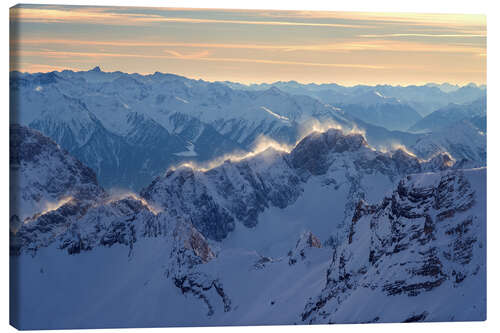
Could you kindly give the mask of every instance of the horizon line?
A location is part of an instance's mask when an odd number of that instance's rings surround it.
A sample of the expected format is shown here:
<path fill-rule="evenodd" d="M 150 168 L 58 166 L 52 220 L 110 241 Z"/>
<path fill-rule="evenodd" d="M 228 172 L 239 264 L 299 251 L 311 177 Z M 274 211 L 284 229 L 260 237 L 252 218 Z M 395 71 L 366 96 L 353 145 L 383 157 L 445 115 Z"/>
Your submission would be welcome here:
<path fill-rule="evenodd" d="M 256 81 L 250 82 L 235 81 L 226 79 L 222 80 L 212 80 L 200 78 L 195 78 L 184 75 L 171 72 L 164 72 L 158 71 L 145 73 L 133 72 L 126 72 L 121 70 L 109 71 L 102 70 L 101 66 L 95 66 L 92 68 L 87 70 L 69 67 L 64 69 L 62 68 L 44 71 L 35 71 L 31 72 L 12 69 L 8 72 L 17 72 L 23 74 L 38 74 L 61 73 L 65 71 L 75 72 L 98 72 L 110 74 L 115 73 L 120 73 L 130 75 L 152 76 L 156 74 L 173 75 L 192 80 L 199 80 L 212 83 L 230 83 L 243 85 L 249 87 L 253 85 L 272 85 L 278 83 L 290 83 L 294 82 L 303 85 L 309 85 L 313 84 L 320 85 L 327 85 L 334 84 L 345 87 L 367 86 L 374 87 L 383 85 L 387 85 L 395 87 L 424 86 L 431 84 L 442 85 L 447 84 L 461 88 L 472 84 L 478 87 L 486 87 L 488 83 L 480 83 L 472 81 L 464 81 L 465 83 L 455 83 L 447 81 L 435 81 L 408 83 L 382 83 L 370 84 L 366 83 L 344 84 L 332 81 L 315 82 L 313 81 L 306 82 L 295 79 L 286 81 L 279 80 L 268 82 L 263 81 L 259 82 Z"/>

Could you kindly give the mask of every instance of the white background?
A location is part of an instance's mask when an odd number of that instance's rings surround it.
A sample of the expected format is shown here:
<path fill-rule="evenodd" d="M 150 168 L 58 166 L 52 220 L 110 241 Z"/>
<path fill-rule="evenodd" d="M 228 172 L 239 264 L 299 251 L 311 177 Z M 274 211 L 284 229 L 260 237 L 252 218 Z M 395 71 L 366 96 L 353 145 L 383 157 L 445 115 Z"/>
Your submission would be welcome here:
<path fill-rule="evenodd" d="M 285 1 L 273 0 L 243 0 L 239 1 L 219 0 L 204 1 L 200 0 L 182 0 L 176 1 L 144 0 L 139 2 L 131 0 L 104 0 L 96 1 L 76 0 L 54 1 L 49 4 L 88 5 L 153 6 L 213 8 L 268 9 L 355 11 L 405 12 L 451 13 L 487 14 L 488 44 L 487 58 L 488 64 L 488 211 L 488 266 L 488 318 L 487 322 L 471 323 L 433 323 L 395 324 L 296 326 L 186 328 L 131 329 L 126 331 L 135 333 L 152 332 L 253 332 L 257 329 L 261 332 L 330 332 L 334 330 L 338 332 L 367 332 L 373 333 L 382 332 L 387 333 L 406 332 L 438 332 L 500 331 L 500 315 L 498 303 L 500 281 L 497 255 L 500 254 L 498 238 L 500 234 L 497 221 L 500 216 L 496 208 L 498 195 L 495 189 L 500 188 L 498 173 L 498 143 L 500 146 L 500 132 L 498 119 L 499 101 L 498 65 L 500 56 L 498 39 L 500 15 L 496 1 L 478 0 L 461 1 L 457 0 L 422 0 L 402 1 L 380 0 L 376 1 L 364 0 L 333 1 L 329 0 L 289 0 Z M 15 5 L 15 1 L 8 1 L 2 5 L 0 22 L 2 42 L 0 88 L 0 197 L 0 213 L 3 220 L 3 229 L 0 233 L 0 281 L 0 330 L 10 332 L 15 331 L 9 324 L 9 279 L 8 271 L 9 249 L 8 220 L 8 192 L 9 126 L 8 113 L 9 84 L 8 80 L 9 56 L 9 18 L 8 7 Z M 107 332 L 121 332 L 124 330 L 91 330 Z M 41 1 L 31 0 L 30 3 L 48 3 Z M 68 332 L 81 332 L 73 330 Z"/>

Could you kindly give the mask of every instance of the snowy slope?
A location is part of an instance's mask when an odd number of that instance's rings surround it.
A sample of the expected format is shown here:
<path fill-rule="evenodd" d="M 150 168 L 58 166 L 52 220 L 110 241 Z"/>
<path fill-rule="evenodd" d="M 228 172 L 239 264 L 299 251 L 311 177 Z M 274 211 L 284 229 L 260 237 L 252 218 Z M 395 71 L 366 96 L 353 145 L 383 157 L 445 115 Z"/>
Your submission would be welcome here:
<path fill-rule="evenodd" d="M 360 202 L 353 218 L 347 239 L 335 252 L 327 274 L 325 286 L 320 295 L 310 300 L 302 314 L 302 321 L 310 323 L 397 322 L 421 321 L 486 320 L 486 190 L 485 186 L 486 168 L 460 171 L 420 174 L 408 176 L 400 182 L 394 192 L 376 205 Z"/>
<path fill-rule="evenodd" d="M 11 223 L 18 224 L 37 213 L 42 211 L 54 209 L 66 202 L 75 200 L 82 201 L 94 201 L 103 195 L 103 191 L 98 184 L 94 172 L 70 155 L 54 142 L 36 131 L 17 125 L 10 125 L 10 215 Z"/>
<path fill-rule="evenodd" d="M 478 86 L 472 83 L 464 86 L 452 86 L 448 84 L 428 84 L 419 86 L 413 85 L 404 86 L 378 85 L 374 86 L 360 85 L 349 87 L 339 85 L 334 83 L 316 84 L 314 83 L 304 84 L 293 81 L 284 82 L 280 81 L 268 84 L 266 83 L 245 85 L 232 82 L 223 82 L 234 89 L 245 90 L 263 90 L 275 87 L 291 94 L 310 96 L 316 98 L 325 103 L 334 105 L 345 104 L 356 104 L 373 105 L 388 102 L 392 103 L 396 102 L 406 104 L 410 106 L 423 116 L 426 116 L 436 110 L 444 107 L 451 103 L 460 104 L 469 103 L 479 98 L 486 96 L 486 86 Z M 368 100 L 363 100 L 362 96 L 368 97 Z"/>
<path fill-rule="evenodd" d="M 486 109 L 487 105 L 486 101 L 486 97 L 485 97 L 469 103 L 461 105 L 457 104 L 451 104 L 441 109 L 435 111 L 422 119 L 410 128 L 411 131 L 436 131 L 442 128 L 465 119 L 469 120 L 478 117 L 486 116 Z"/>
<path fill-rule="evenodd" d="M 470 165 L 475 167 L 486 166 L 486 145 L 487 137 L 486 133 L 480 130 L 468 120 L 463 120 L 444 127 L 441 131 L 431 132 L 421 137 L 412 145 L 408 148 L 414 153 L 422 158 L 428 158 L 440 152 L 448 152 L 456 161 L 465 160 L 471 162 Z"/>
<path fill-rule="evenodd" d="M 31 217 L 11 236 L 11 323 L 22 329 L 276 324 L 424 320 L 483 320 L 485 315 L 485 169 L 452 170 L 453 161 L 441 154 L 426 162 L 401 150 L 385 153 L 376 151 L 367 144 L 362 135 L 330 129 L 309 134 L 294 147 L 271 146 L 246 156 L 232 157 L 204 168 L 191 165 L 172 169 L 158 178 L 138 196 L 132 193 L 103 193 L 91 200 L 73 200 Z M 455 307 L 446 306 L 451 298 Z"/>

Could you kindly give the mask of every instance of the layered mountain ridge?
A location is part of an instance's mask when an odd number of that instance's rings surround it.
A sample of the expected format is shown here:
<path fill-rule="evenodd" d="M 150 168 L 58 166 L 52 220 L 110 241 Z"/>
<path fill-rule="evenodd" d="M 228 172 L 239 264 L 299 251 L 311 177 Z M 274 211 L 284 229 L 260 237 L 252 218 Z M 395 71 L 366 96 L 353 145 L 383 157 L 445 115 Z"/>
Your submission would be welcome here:
<path fill-rule="evenodd" d="M 88 71 L 65 71 L 35 74 L 11 72 L 11 158 L 10 263 L 12 324 L 21 329 L 37 329 L 353 323 L 482 320 L 486 319 L 486 86 L 435 84 L 408 87 L 386 85 L 345 87 L 334 84 L 301 84 L 293 81 L 248 86 L 229 82 L 207 82 L 159 72 L 149 75 L 104 72 L 98 67 Z"/>
<path fill-rule="evenodd" d="M 141 191 L 141 196 L 158 207 L 175 207 L 169 211 L 174 215 L 179 214 L 189 216 L 196 227 L 207 237 L 219 241 L 235 228 L 235 222 L 238 221 L 247 227 L 257 226 L 259 214 L 270 207 L 285 208 L 294 203 L 303 192 L 303 188 L 311 177 L 329 178 L 333 175 L 338 179 L 342 179 L 352 187 L 361 182 L 366 174 L 383 178 L 390 182 L 405 174 L 419 172 L 432 168 L 438 170 L 449 168 L 454 164 L 448 155 L 437 155 L 429 161 L 422 161 L 402 150 L 384 154 L 376 151 L 369 146 L 361 134 L 343 134 L 342 130 L 330 129 L 322 133 L 315 132 L 304 138 L 289 152 L 275 149 L 271 147 L 257 155 L 233 161 L 229 158 L 220 165 L 207 170 L 185 165 L 167 171 L 165 175 L 155 179 L 150 186 Z M 364 195 L 360 186 L 351 190 L 359 195 Z"/>
<path fill-rule="evenodd" d="M 138 195 L 131 193 L 111 193 L 99 188 L 92 172 L 86 178 L 81 176 L 85 167 L 49 139 L 34 130 L 14 125 L 11 129 L 13 149 L 43 150 L 44 162 L 34 166 L 50 176 L 55 171 L 76 181 L 58 196 L 74 193 L 71 199 L 49 209 L 28 215 L 11 233 L 12 310 L 19 315 L 13 320 L 22 328 L 87 328 L 104 327 L 278 324 L 460 320 L 485 319 L 485 293 L 476 291 L 485 286 L 485 168 L 466 170 L 456 169 L 449 155 L 441 154 L 424 161 L 402 150 L 385 153 L 372 149 L 360 133 L 346 133 L 334 128 L 311 133 L 289 149 L 272 146 L 247 156 L 228 157 L 219 164 L 206 168 L 184 165 L 169 169 Z M 31 154 L 20 154 L 16 165 L 27 165 L 32 159 Z M 95 191 L 90 199 L 78 193 L 82 185 Z M 19 178 L 27 176 L 34 168 L 19 168 Z M 69 299 L 79 299 L 70 306 L 60 307 Z"/>
<path fill-rule="evenodd" d="M 225 83 L 194 80 L 171 74 L 156 73 L 152 75 L 129 74 L 120 72 L 105 72 L 100 69 L 80 72 L 66 71 L 35 74 L 12 72 L 10 77 L 11 97 L 11 122 L 37 129 L 94 170 L 101 185 L 106 188 L 125 188 L 138 191 L 171 166 L 190 161 L 197 163 L 208 162 L 222 155 L 250 151 L 262 135 L 284 144 L 294 144 L 317 123 L 333 123 L 347 131 L 357 128 L 365 131 L 369 144 L 379 149 L 401 144 L 423 159 L 439 151 L 450 153 L 455 160 L 477 158 L 470 162 L 476 166 L 484 166 L 486 161 L 475 150 L 485 150 L 486 143 L 484 118 L 470 119 L 468 132 L 479 145 L 469 145 L 469 139 L 455 143 L 458 133 L 463 127 L 440 129 L 431 133 L 409 133 L 404 131 L 422 118 L 418 113 L 423 109 L 416 104 L 426 102 L 423 96 L 434 96 L 435 101 L 423 107 L 432 111 L 451 103 L 463 104 L 486 95 L 485 90 L 479 87 L 462 87 L 456 91 L 444 92 L 436 87 L 424 86 L 420 87 L 360 86 L 350 88 L 333 85 L 288 89 L 290 84 L 275 84 L 256 89 L 238 87 Z M 327 99 L 315 93 L 323 89 L 343 97 Z M 415 150 L 411 147 L 419 140 L 429 142 Z M 460 145 L 460 149 L 451 149 L 449 141 Z"/>

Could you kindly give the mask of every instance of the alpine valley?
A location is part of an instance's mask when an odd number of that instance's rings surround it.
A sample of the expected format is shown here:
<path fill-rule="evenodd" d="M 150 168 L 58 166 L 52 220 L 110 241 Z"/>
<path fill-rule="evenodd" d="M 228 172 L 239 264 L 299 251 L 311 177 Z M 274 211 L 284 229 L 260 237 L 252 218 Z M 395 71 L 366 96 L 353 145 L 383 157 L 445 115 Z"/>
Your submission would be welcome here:
<path fill-rule="evenodd" d="M 196 80 L 170 74 L 143 75 L 101 71 L 98 67 L 87 72 L 66 71 L 34 74 L 11 72 L 10 179 L 10 238 L 11 324 L 21 329 L 304 324 L 486 320 L 486 87 L 473 85 L 375 86 L 344 87 L 334 84 L 317 85 L 288 82 L 254 85 Z"/>

